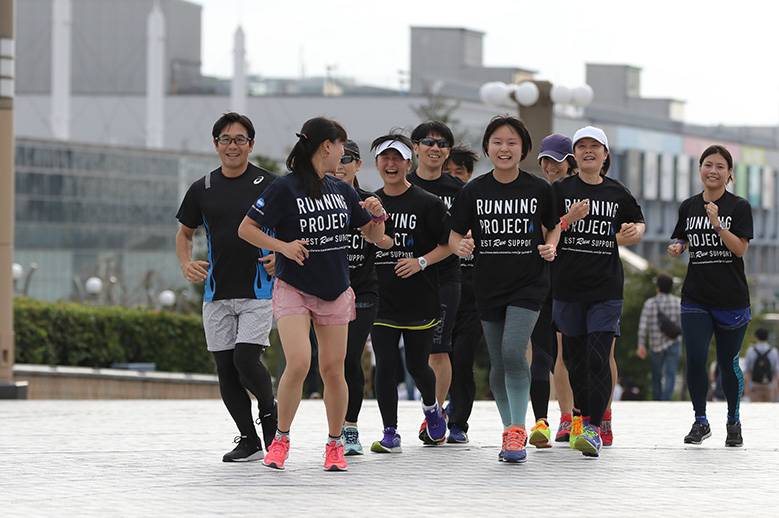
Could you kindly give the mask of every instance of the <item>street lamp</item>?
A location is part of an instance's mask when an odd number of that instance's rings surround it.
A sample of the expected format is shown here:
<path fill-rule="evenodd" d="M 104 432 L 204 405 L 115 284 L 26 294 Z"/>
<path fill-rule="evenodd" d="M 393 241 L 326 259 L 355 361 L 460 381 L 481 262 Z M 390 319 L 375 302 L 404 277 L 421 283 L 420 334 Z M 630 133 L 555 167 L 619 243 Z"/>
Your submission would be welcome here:
<path fill-rule="evenodd" d="M 13 263 L 12 268 L 12 277 L 15 288 L 17 282 L 23 277 L 24 273 L 24 269 L 22 265 L 18 263 Z"/>
<path fill-rule="evenodd" d="M 176 294 L 171 290 L 167 289 L 160 292 L 158 296 L 158 302 L 162 308 L 170 308 L 174 306 L 176 302 Z"/>
<path fill-rule="evenodd" d="M 581 107 L 587 106 L 593 100 L 593 92 L 591 87 L 587 84 L 571 88 L 561 85 L 553 85 L 547 81 L 540 81 L 533 80 L 509 85 L 499 81 L 489 82 L 482 85 L 480 89 L 480 98 L 486 104 L 496 106 L 515 106 L 519 108 L 520 116 L 530 132 L 533 140 L 538 143 L 545 137 L 553 132 L 554 104 Z M 535 159 L 525 161 L 522 168 L 542 177 L 540 166 Z M 527 158 L 532 158 L 533 153 L 532 149 Z"/>
<path fill-rule="evenodd" d="M 87 279 L 85 283 L 85 288 L 87 292 L 91 299 L 97 301 L 103 289 L 103 281 L 99 278 L 94 276 Z"/>

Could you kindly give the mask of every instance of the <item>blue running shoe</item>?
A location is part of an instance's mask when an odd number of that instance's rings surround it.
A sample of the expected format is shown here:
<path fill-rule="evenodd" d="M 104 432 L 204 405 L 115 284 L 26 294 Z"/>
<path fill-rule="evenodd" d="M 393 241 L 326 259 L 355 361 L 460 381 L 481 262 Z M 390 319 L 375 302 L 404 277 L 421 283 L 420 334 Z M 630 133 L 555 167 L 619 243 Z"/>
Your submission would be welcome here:
<path fill-rule="evenodd" d="M 527 434 L 525 430 L 517 426 L 508 431 L 506 437 L 506 444 L 502 459 L 504 462 L 515 463 L 524 463 L 527 459 L 527 455 L 526 446 L 528 438 Z"/>
<path fill-rule="evenodd" d="M 371 452 L 382 453 L 402 453 L 401 442 L 401 436 L 397 433 L 395 428 L 391 427 L 384 428 L 384 437 L 380 440 L 373 443 L 371 447 Z"/>
<path fill-rule="evenodd" d="M 359 440 L 359 434 L 357 426 L 344 426 L 342 433 L 343 437 L 344 453 L 346 455 L 363 455 L 363 448 Z"/>
<path fill-rule="evenodd" d="M 466 432 L 463 431 L 460 427 L 456 425 L 452 425 L 450 429 L 448 438 L 447 439 L 447 443 L 460 444 L 464 444 L 469 442 L 469 440 Z"/>
<path fill-rule="evenodd" d="M 447 424 L 440 408 L 437 403 L 431 410 L 424 410 L 425 420 L 419 432 L 419 439 L 428 445 L 437 445 L 442 443 L 446 438 Z"/>
<path fill-rule="evenodd" d="M 583 456 L 598 457 L 602 446 L 602 441 L 600 437 L 600 433 L 598 427 L 591 425 L 587 425 L 580 436 L 575 441 L 574 448 L 582 452 Z"/>

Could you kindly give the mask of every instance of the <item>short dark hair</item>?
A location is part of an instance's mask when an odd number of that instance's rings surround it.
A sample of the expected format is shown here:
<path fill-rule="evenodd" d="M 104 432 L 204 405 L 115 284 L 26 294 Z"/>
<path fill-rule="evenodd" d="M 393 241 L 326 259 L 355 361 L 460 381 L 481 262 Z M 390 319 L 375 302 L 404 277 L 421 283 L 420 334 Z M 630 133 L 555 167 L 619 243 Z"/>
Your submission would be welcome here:
<path fill-rule="evenodd" d="M 372 142 L 371 146 L 371 150 L 377 149 L 383 142 L 390 141 L 397 141 L 407 146 L 411 152 L 413 149 L 413 144 L 411 140 L 406 136 L 401 133 L 399 129 L 395 128 L 390 131 L 390 133 L 378 137 Z"/>
<path fill-rule="evenodd" d="M 660 292 L 667 294 L 671 293 L 673 285 L 673 278 L 666 273 L 659 273 L 656 279 L 656 284 Z"/>
<path fill-rule="evenodd" d="M 315 117 L 305 122 L 297 135 L 298 139 L 288 156 L 286 162 L 287 169 L 300 178 L 300 185 L 305 187 L 307 195 L 314 199 L 322 199 L 321 179 L 313 166 L 312 157 L 317 152 L 324 141 L 334 142 L 339 141 L 346 142 L 347 134 L 344 128 L 338 122 L 322 117 Z"/>
<path fill-rule="evenodd" d="M 412 132 L 410 137 L 413 142 L 417 142 L 422 139 L 432 134 L 438 134 L 449 143 L 451 149 L 454 145 L 454 137 L 452 131 L 443 121 L 427 121 L 417 126 Z"/>
<path fill-rule="evenodd" d="M 485 155 L 488 156 L 488 151 L 489 139 L 494 132 L 499 128 L 503 126 L 509 126 L 515 130 L 520 137 L 522 144 L 522 153 L 520 161 L 525 159 L 532 148 L 532 141 L 529 131 L 521 120 L 515 116 L 503 115 L 493 117 L 485 130 L 482 143 L 482 148 Z"/>
<path fill-rule="evenodd" d="M 242 115 L 235 112 L 229 112 L 222 115 L 215 123 L 212 130 L 212 135 L 214 139 L 218 139 L 224 129 L 228 126 L 234 123 L 240 123 L 245 127 L 248 133 L 247 137 L 252 140 L 255 138 L 255 129 L 250 119 L 246 115 Z"/>
<path fill-rule="evenodd" d="M 767 341 L 768 337 L 769 334 L 767 329 L 763 327 L 759 327 L 755 332 L 755 337 L 760 341 Z"/>
<path fill-rule="evenodd" d="M 472 173 L 474 169 L 474 165 L 478 160 L 478 155 L 473 151 L 466 147 L 452 147 L 449 156 L 444 163 L 443 168 L 446 168 L 447 164 L 450 162 L 454 164 L 465 168 L 470 173 Z"/>

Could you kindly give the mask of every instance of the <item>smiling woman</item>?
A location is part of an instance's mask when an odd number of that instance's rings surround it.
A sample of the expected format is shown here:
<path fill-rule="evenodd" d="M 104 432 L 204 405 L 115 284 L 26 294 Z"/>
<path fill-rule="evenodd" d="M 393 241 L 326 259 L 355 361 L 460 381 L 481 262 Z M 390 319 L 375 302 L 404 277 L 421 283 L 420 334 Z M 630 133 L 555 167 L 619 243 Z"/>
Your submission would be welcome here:
<path fill-rule="evenodd" d="M 689 444 L 699 444 L 711 435 L 706 413 L 706 397 L 708 389 L 707 361 L 711 338 L 715 337 L 717 361 L 728 405 L 725 446 L 739 447 L 743 444 L 739 412 L 739 405 L 743 390 L 743 375 L 738 362 L 739 354 L 748 323 L 751 319 L 749 289 L 744 270 L 744 257 L 753 235 L 752 209 L 748 201 L 727 191 L 725 186 L 732 180 L 733 162 L 731 154 L 724 146 L 712 145 L 702 153 L 699 163 L 700 177 L 704 187 L 703 192 L 685 200 L 679 208 L 679 218 L 672 235 L 676 241 L 667 248 L 671 257 L 677 258 L 689 247 L 688 269 L 682 289 L 682 325 L 687 363 L 687 382 L 695 416 L 691 431 L 683 440 Z"/>
<path fill-rule="evenodd" d="M 384 210 L 376 197 L 370 197 L 363 202 L 350 185 L 331 176 L 339 167 L 347 137 L 344 128 L 337 122 L 320 117 L 307 120 L 297 135 L 299 139 L 287 158 L 289 174 L 274 181 L 254 204 L 239 227 L 238 235 L 253 245 L 277 252 L 273 308 L 287 364 L 278 386 L 278 432 L 263 461 L 266 466 L 282 470 L 290 445 L 289 432 L 300 401 L 304 381 L 309 369 L 311 355 L 310 328 L 312 319 L 318 341 L 320 373 L 325 387 L 324 396 L 329 432 L 325 456 L 325 469 L 331 471 L 347 470 L 341 434 L 348 401 L 347 385 L 344 379 L 344 365 L 347 343 L 348 323 L 355 318 L 355 296 L 350 284 L 348 262 L 349 230 L 357 227 L 368 242 L 377 242 L 384 234 Z M 262 228 L 274 228 L 275 237 L 265 233 Z"/>
<path fill-rule="evenodd" d="M 504 428 L 498 461 L 521 463 L 527 461 L 525 417 L 530 389 L 530 371 L 526 355 L 527 345 L 542 305 L 549 290 L 549 261 L 554 260 L 559 233 L 552 188 L 545 180 L 519 169 L 519 162 L 526 157 L 532 146 L 530 132 L 517 117 L 499 116 L 492 119 L 484 132 L 482 147 L 495 169 L 467 183 L 452 204 L 447 221 L 451 228 L 449 245 L 461 259 L 474 254 L 474 293 L 491 362 L 490 385 Z"/>
<path fill-rule="evenodd" d="M 613 378 L 610 360 L 622 310 L 624 275 L 617 245 L 635 244 L 641 241 L 645 228 L 643 215 L 637 201 L 625 186 L 606 175 L 610 162 L 609 144 L 605 133 L 599 128 L 588 126 L 578 130 L 572 139 L 574 154 L 580 174 L 556 180 L 552 185 L 556 193 L 558 214 L 563 228 L 553 282 L 553 319 L 563 337 L 563 357 L 569 372 L 574 401 L 578 408 L 574 416 L 570 436 L 571 444 L 585 455 L 598 457 L 602 445 L 610 444 L 600 436 L 609 432 L 610 411 L 607 411 L 611 396 Z M 568 210 L 579 202 L 584 216 L 574 222 L 566 221 Z M 583 428 L 583 416 L 589 416 L 589 424 Z"/>
<path fill-rule="evenodd" d="M 440 444 L 446 437 L 446 422 L 436 398 L 436 375 L 428 364 L 429 355 L 433 344 L 433 334 L 440 317 L 440 305 L 437 268 L 428 268 L 451 253 L 447 247 L 441 247 L 444 232 L 443 219 L 447 207 L 437 197 L 410 183 L 406 175 L 410 169 L 413 145 L 409 138 L 400 134 L 388 134 L 375 139 L 371 146 L 376 156 L 376 165 L 385 186 L 377 192 L 388 212 L 388 233 L 393 242 L 392 251 L 378 253 L 375 262 L 379 285 L 379 309 L 372 333 L 373 346 L 376 357 L 375 389 L 384 427 L 383 438 L 373 443 L 370 450 L 380 453 L 398 453 L 402 451 L 400 436 L 397 432 L 397 412 L 398 398 L 396 377 L 399 366 L 399 341 L 403 336 L 406 366 L 421 394 L 426 425 L 420 438 L 428 444 Z"/>

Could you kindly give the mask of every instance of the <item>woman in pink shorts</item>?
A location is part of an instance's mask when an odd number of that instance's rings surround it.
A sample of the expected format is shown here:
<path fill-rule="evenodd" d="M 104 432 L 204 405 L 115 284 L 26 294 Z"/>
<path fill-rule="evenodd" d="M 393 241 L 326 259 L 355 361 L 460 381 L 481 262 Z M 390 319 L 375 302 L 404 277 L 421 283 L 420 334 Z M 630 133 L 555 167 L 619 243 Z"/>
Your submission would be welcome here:
<path fill-rule="evenodd" d="M 325 458 L 325 469 L 331 471 L 347 470 L 341 434 L 348 400 L 344 371 L 348 324 L 355 316 L 354 296 L 350 284 L 347 258 L 350 228 L 360 228 L 368 241 L 375 242 L 383 237 L 385 212 L 376 196 L 362 201 L 356 191 L 347 183 L 327 175 L 334 172 L 344 152 L 345 130 L 336 122 L 317 116 L 304 124 L 286 163 L 290 173 L 274 181 L 254 204 L 240 226 L 238 235 L 253 245 L 277 252 L 275 270 L 276 279 L 273 297 L 273 307 L 287 364 L 278 386 L 278 431 L 263 462 L 267 466 L 282 470 L 289 451 L 289 431 L 301 398 L 303 384 L 310 365 L 311 351 L 309 332 L 312 319 L 319 344 L 319 366 L 325 389 L 324 396 L 329 430 Z M 267 229 L 273 229 L 274 238 Z"/>

